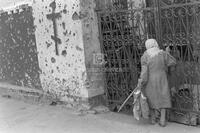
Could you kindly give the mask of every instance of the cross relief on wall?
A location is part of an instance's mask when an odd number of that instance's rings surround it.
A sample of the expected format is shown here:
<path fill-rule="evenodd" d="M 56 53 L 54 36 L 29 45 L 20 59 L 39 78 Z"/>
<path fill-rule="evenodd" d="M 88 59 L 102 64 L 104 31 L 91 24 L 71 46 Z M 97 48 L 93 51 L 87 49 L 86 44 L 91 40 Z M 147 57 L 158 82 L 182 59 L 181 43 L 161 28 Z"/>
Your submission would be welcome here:
<path fill-rule="evenodd" d="M 55 49 L 56 55 L 59 55 L 58 46 L 58 44 L 61 44 L 61 40 L 62 39 L 58 38 L 57 27 L 57 22 L 56 24 L 57 21 L 56 20 L 60 18 L 61 18 L 61 16 L 60 12 L 57 13 L 55 12 L 56 8 L 56 3 L 54 0 L 50 5 L 50 6 L 52 9 L 52 13 L 47 15 L 47 19 L 52 20 L 53 21 L 53 25 L 54 35 L 51 35 L 51 39 L 54 40 L 55 44 Z"/>

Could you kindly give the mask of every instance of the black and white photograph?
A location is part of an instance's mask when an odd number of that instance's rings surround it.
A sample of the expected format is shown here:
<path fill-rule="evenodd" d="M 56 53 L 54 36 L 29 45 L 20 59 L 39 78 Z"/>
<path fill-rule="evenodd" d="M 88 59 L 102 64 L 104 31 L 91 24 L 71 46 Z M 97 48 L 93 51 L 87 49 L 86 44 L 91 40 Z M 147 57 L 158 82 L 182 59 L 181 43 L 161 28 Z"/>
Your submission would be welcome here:
<path fill-rule="evenodd" d="M 200 0 L 0 0 L 0 133 L 200 133 Z"/>

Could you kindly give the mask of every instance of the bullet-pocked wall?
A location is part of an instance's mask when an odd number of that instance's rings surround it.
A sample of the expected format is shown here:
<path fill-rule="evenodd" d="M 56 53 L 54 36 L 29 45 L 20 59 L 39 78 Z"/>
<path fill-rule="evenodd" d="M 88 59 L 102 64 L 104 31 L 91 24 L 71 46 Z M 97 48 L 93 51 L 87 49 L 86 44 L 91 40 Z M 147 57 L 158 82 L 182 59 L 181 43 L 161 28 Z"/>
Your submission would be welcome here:
<path fill-rule="evenodd" d="M 39 75 L 40 71 L 38 63 L 37 52 L 34 29 L 35 29 L 33 22 L 32 9 L 33 8 L 27 5 L 26 6 L 22 6 L 16 9 L 17 8 L 9 9 L 11 10 L 1 12 L 0 17 L 0 72 L 0 80 L 4 82 L 8 82 L 16 85 L 29 87 L 34 88 L 41 89 L 41 87 Z"/>
<path fill-rule="evenodd" d="M 36 27 L 36 31 L 35 32 L 39 63 L 39 66 L 41 70 L 41 74 L 40 77 L 43 89 L 48 92 L 54 95 L 60 99 L 66 101 L 72 101 L 76 100 L 81 97 L 88 97 L 88 93 L 85 89 L 85 81 L 87 76 L 86 71 L 84 50 L 82 26 L 79 14 L 80 10 L 80 0 L 55 0 L 57 1 L 49 0 L 34 0 L 33 5 L 34 23 Z"/>

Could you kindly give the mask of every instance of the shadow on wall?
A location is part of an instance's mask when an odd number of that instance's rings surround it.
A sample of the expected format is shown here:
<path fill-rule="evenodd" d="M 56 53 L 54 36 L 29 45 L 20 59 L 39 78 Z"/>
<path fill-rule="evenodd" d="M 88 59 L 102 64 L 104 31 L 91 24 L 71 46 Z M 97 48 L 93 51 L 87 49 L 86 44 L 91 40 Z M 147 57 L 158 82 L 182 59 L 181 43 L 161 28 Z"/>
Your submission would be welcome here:
<path fill-rule="evenodd" d="M 12 10 L 10 14 L 7 13 L 9 12 L 4 12 L 0 14 L 0 81 L 3 82 L 8 82 L 16 85 L 23 86 L 40 89 L 41 85 L 39 76 L 40 72 L 38 61 L 36 44 L 35 39 L 35 35 L 34 30 L 35 28 L 33 23 L 32 8 L 27 6 L 28 7 L 24 7 L 21 9 L 17 9 L 14 13 Z"/>

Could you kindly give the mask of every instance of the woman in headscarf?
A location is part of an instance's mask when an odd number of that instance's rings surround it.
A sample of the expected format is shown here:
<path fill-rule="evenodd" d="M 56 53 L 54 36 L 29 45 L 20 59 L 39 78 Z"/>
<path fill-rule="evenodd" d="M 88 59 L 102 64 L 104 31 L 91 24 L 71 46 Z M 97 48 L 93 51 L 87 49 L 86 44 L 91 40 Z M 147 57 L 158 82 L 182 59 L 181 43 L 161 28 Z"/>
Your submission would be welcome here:
<path fill-rule="evenodd" d="M 157 112 L 160 112 L 159 125 L 164 127 L 165 125 L 166 127 L 166 110 L 167 108 L 171 108 L 171 102 L 170 91 L 168 83 L 167 75 L 168 67 L 172 66 L 176 64 L 176 62 L 175 58 L 170 55 L 169 52 L 164 51 L 160 49 L 156 40 L 154 39 L 148 39 L 145 43 L 146 50 L 141 58 L 141 63 L 142 69 L 140 77 L 138 81 L 138 86 L 140 86 L 141 90 L 148 99 L 148 101 L 150 109 L 150 120 L 152 124 L 156 124 L 157 120 L 157 115 L 156 117 Z"/>

